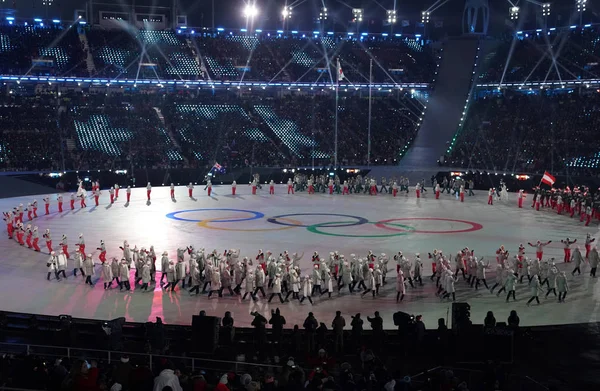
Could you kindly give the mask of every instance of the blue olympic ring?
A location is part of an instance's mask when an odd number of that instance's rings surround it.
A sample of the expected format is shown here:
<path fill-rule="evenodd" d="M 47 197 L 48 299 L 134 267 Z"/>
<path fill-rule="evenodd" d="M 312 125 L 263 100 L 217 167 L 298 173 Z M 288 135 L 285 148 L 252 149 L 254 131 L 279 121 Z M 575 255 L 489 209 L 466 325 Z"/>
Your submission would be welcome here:
<path fill-rule="evenodd" d="M 172 219 L 181 221 L 192 222 L 201 222 L 205 220 L 195 220 L 182 218 L 175 216 L 182 213 L 201 211 L 229 211 L 249 213 L 254 215 L 253 217 L 238 219 L 233 219 L 213 220 L 210 222 L 219 222 L 223 223 L 234 222 L 246 221 L 259 219 L 264 217 L 264 213 L 248 210 L 235 209 L 219 208 L 203 208 L 199 209 L 195 209 L 172 212 L 166 215 L 166 217 Z"/>
<path fill-rule="evenodd" d="M 330 225 L 327 227 L 347 227 L 361 225 L 365 224 L 369 222 L 367 219 L 357 216 L 339 214 L 321 213 L 296 213 L 292 214 L 285 214 L 271 217 L 267 219 L 268 222 L 281 225 L 287 226 L 308 227 L 312 224 L 306 225 L 298 225 L 277 221 L 278 218 L 283 218 L 293 216 L 335 216 L 352 218 L 357 220 L 357 222 L 353 223 Z"/>

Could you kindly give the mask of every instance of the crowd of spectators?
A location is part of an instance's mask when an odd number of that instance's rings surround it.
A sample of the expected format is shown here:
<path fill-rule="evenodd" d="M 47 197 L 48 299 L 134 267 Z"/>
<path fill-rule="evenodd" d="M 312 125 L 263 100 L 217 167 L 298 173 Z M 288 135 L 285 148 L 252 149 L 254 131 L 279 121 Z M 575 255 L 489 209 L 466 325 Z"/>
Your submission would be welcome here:
<path fill-rule="evenodd" d="M 600 123 L 600 95 L 596 90 L 584 89 L 577 91 L 563 91 L 559 92 L 544 90 L 533 93 L 523 90 L 506 91 L 481 97 L 472 102 L 463 128 L 459 132 L 455 146 L 447 160 L 447 165 L 465 168 L 520 172 L 542 172 L 547 169 L 557 173 L 587 175 L 597 171 L 600 161 L 598 154 L 600 147 L 596 131 Z"/>
<path fill-rule="evenodd" d="M 272 311 L 269 319 L 255 312 L 252 350 L 255 356 L 245 358 L 244 351 L 233 339 L 236 329 L 230 313 L 226 313 L 220 324 L 220 343 L 229 357 L 236 357 L 236 362 L 211 362 L 211 358 L 199 360 L 195 367 L 189 364 L 190 344 L 176 357 L 165 347 L 151 358 L 141 354 L 114 353 L 111 362 L 95 358 L 95 352 L 87 356 L 52 358 L 42 355 L 18 355 L 4 354 L 0 359 L 0 386 L 37 390 L 62 391 L 89 391 L 102 390 L 121 391 L 274 390 L 441 390 L 468 390 L 468 385 L 450 370 L 436 368 L 411 378 L 418 370 L 451 363 L 455 352 L 448 351 L 449 341 L 453 338 L 443 319 L 438 320 L 438 329 L 427 332 L 420 315 L 405 324 L 398 324 L 398 333 L 383 331 L 382 320 L 378 313 L 362 318 L 359 312 L 348 319 L 351 330 L 344 330 L 347 320 L 340 310 L 329 320 L 318 320 L 311 311 L 302 325 L 294 325 L 293 331 L 282 338 L 285 318 L 278 309 Z M 507 374 L 498 363 L 492 360 L 477 379 L 470 377 L 477 389 L 500 390 L 507 379 Z M 515 311 L 511 311 L 505 331 L 519 335 L 519 319 Z M 489 312 L 483 323 L 487 331 L 498 327 L 493 313 Z M 155 334 L 146 343 L 155 347 Z M 365 333 L 362 328 L 370 324 L 371 333 Z M 158 317 L 154 328 L 164 325 Z M 238 329 L 242 334 L 251 330 Z M 245 362 L 254 361 L 257 365 Z"/>
<path fill-rule="evenodd" d="M 220 35 L 216 37 L 208 36 L 198 36 L 193 40 L 211 78 L 219 80 L 238 80 L 242 75 L 244 80 L 322 82 L 335 82 L 337 77 L 337 59 L 339 59 L 346 78 L 355 83 L 369 83 L 369 63 L 373 60 L 372 78 L 373 82 L 433 82 L 437 58 L 435 50 L 429 45 L 413 39 L 383 39 L 374 37 L 363 40 L 346 40 L 331 36 L 317 37 L 267 37 Z"/>
<path fill-rule="evenodd" d="M 294 93 L 278 96 L 249 95 L 241 97 L 237 95 L 205 96 L 201 98 L 177 96 L 163 107 L 166 122 L 177 136 L 185 156 L 194 157 L 201 162 L 220 161 L 231 167 L 242 166 L 250 164 L 263 166 L 310 165 L 314 160 L 315 164 L 328 164 L 334 161 L 335 97 L 333 90 L 314 94 Z M 375 95 L 372 100 L 371 127 L 371 163 L 379 165 L 392 164 L 399 161 L 407 146 L 416 135 L 422 103 L 407 92 L 395 92 Z M 338 161 L 344 164 L 367 164 L 367 156 L 369 100 L 365 95 L 346 93 L 340 95 L 338 106 Z M 190 110 L 188 105 L 193 105 L 194 109 Z"/>
<path fill-rule="evenodd" d="M 600 70 L 598 63 L 600 34 L 596 28 L 588 27 L 555 32 L 548 36 L 545 32 L 511 35 L 500 42 L 494 51 L 484 59 L 483 67 L 485 71 L 480 75 L 479 82 L 484 83 L 494 82 L 553 81 L 597 78 Z"/>
<path fill-rule="evenodd" d="M 0 73 L 22 75 L 26 74 L 35 75 L 55 75 L 88 76 L 87 68 L 83 46 L 79 38 L 77 29 L 57 24 L 46 26 L 35 25 L 23 26 L 0 25 Z M 48 64 L 35 60 L 50 60 Z"/>
<path fill-rule="evenodd" d="M 364 83 L 369 81 L 369 62 L 373 59 L 373 82 L 433 82 L 438 56 L 429 43 L 409 38 L 395 38 L 372 37 L 354 40 L 335 36 L 313 37 L 293 37 L 241 35 L 217 35 L 199 34 L 187 37 L 170 30 L 104 29 L 96 26 L 88 28 L 55 23 L 51 25 L 0 25 L 0 74 L 28 74 L 74 76 L 178 79 L 198 79 L 306 82 L 334 82 L 337 77 L 336 59 L 340 60 L 345 76 L 353 83 Z M 85 35 L 88 44 L 86 48 L 79 34 Z M 49 59 L 49 64 L 44 64 L 38 59 Z M 88 64 L 88 53 L 93 63 Z"/>

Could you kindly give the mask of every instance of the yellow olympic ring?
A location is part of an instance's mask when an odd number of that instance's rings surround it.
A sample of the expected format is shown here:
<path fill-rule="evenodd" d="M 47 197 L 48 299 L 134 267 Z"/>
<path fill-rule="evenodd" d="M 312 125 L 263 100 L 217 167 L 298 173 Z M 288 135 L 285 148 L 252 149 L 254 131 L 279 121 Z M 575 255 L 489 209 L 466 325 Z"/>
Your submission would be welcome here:
<path fill-rule="evenodd" d="M 229 228 L 225 228 L 207 225 L 212 221 L 220 220 L 223 218 L 214 218 L 212 219 L 206 219 L 197 223 L 198 226 L 209 229 L 218 230 L 231 231 L 252 232 L 256 232 L 277 231 L 303 227 L 301 222 L 293 219 L 285 218 L 278 218 L 278 220 L 282 220 L 295 225 L 283 226 L 279 228 L 263 229 L 249 229 Z M 237 218 L 237 216 L 233 216 L 235 217 L 230 218 Z"/>

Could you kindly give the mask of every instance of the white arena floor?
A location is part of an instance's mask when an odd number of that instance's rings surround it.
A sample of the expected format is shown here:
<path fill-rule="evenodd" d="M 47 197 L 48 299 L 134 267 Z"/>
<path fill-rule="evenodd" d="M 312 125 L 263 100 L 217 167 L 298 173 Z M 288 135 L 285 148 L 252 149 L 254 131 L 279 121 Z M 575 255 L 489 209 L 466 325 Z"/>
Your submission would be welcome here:
<path fill-rule="evenodd" d="M 487 205 L 487 194 L 480 192 L 461 203 L 446 193 L 437 201 L 430 190 L 419 200 L 414 194 L 393 196 L 306 194 L 287 195 L 285 186 L 277 186 L 274 195 L 268 195 L 268 186 L 251 196 L 250 186 L 238 186 L 238 195 L 233 197 L 229 186 L 214 186 L 212 197 L 208 197 L 201 186 L 195 188 L 194 200 L 187 197 L 187 188 L 176 187 L 176 202 L 170 199 L 168 187 L 153 188 L 151 204 L 147 204 L 145 188 L 133 189 L 130 205 L 126 206 L 124 188 L 115 204 L 110 205 L 107 191 L 103 192 L 99 207 L 93 207 L 93 199 L 87 198 L 88 208 L 71 211 L 65 195 L 65 211 L 59 215 L 54 194 L 50 215 L 44 217 L 42 197 L 37 196 L 40 217 L 31 222 L 39 227 L 41 253 L 37 253 L 4 236 L 0 240 L 0 281 L 4 294 L 0 295 L 0 310 L 53 315 L 67 314 L 81 318 L 110 319 L 123 316 L 129 321 L 144 322 L 159 316 L 167 323 L 191 324 L 191 316 L 204 309 L 208 315 L 222 316 L 225 311 L 231 311 L 237 326 L 248 326 L 251 321 L 250 311 L 259 311 L 269 318 L 271 309 L 280 307 L 289 327 L 302 323 L 308 311 L 314 312 L 317 319 L 329 325 L 337 309 L 347 317 L 360 311 L 365 316 L 378 309 L 385 321 L 386 328 L 393 329 L 392 314 L 399 310 L 415 315 L 422 314 L 427 327 L 435 328 L 438 318 L 450 316 L 451 303 L 434 296 L 435 285 L 426 278 L 424 287 L 408 288 L 404 302 L 395 304 L 395 262 L 390 260 L 388 281 L 378 298 L 334 292 L 331 298 L 316 298 L 314 305 L 293 301 L 282 305 L 275 298 L 271 304 L 262 299 L 254 303 L 224 293 L 223 297 L 190 296 L 186 291 L 164 292 L 156 286 L 153 292 L 104 290 L 101 279 L 93 289 L 86 285 L 81 277 L 46 281 L 48 255 L 41 234 L 50 227 L 56 249 L 63 233 L 69 237 L 69 251 L 73 253 L 79 233 L 84 233 L 88 252 L 98 247 L 101 239 L 106 242 L 107 258 L 121 257 L 120 245 L 126 240 L 139 248 L 154 245 L 158 255 L 166 250 L 174 258 L 177 248 L 191 245 L 221 252 L 230 248 L 241 249 L 241 256 L 254 257 L 259 249 L 277 254 L 284 251 L 304 253 L 301 263 L 303 273 L 309 270 L 312 251 L 317 251 L 323 256 L 336 249 L 348 257 L 352 252 L 364 258 L 368 250 L 393 256 L 398 250 L 412 258 L 415 253 L 421 253 L 427 276 L 431 275 L 431 265 L 426 254 L 436 248 L 450 255 L 467 246 L 490 262 L 489 282 L 494 282 L 495 250 L 502 244 L 514 255 L 520 243 L 553 240 L 546 248 L 544 256 L 556 258 L 559 269 L 568 271 L 570 290 L 565 303 L 558 303 L 554 297 L 541 298 L 541 305 L 525 306 L 531 292 L 526 283 L 518 285 L 515 303 L 505 304 L 504 297 L 496 297 L 484 288 L 474 291 L 460 279 L 456 286 L 457 300 L 470 303 L 472 321 L 482 323 L 487 311 L 492 310 L 499 321 L 505 320 L 512 309 L 518 310 L 522 325 L 544 325 L 595 322 L 600 321 L 600 284 L 589 276 L 589 266 L 584 267 L 582 276 L 571 277 L 572 264 L 564 264 L 561 240 L 567 237 L 583 242 L 587 232 L 598 238 L 598 223 L 586 227 L 575 218 L 560 216 L 548 209 L 537 212 L 530 208 L 531 199 L 526 200 L 524 209 L 517 209 L 516 195 L 511 193 L 508 201 Z M 7 211 L 21 203 L 27 205 L 34 197 L 0 199 L 0 210 Z M 528 256 L 535 256 L 534 249 L 528 246 Z M 100 276 L 100 266 L 96 265 L 96 281 Z M 94 258 L 98 264 L 98 251 L 94 251 Z"/>

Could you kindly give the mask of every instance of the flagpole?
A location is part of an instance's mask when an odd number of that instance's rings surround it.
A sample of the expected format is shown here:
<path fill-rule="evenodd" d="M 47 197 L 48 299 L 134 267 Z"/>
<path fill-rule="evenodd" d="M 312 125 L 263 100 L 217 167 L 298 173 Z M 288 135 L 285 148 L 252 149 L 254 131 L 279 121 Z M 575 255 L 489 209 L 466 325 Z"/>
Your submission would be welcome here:
<path fill-rule="evenodd" d="M 369 83 L 369 95 L 368 118 L 368 140 L 367 163 L 369 167 L 370 165 L 371 149 L 371 124 L 372 102 L 372 67 L 373 61 L 374 60 L 370 59 Z"/>
<path fill-rule="evenodd" d="M 339 97 L 338 93 L 340 77 L 340 63 L 338 57 L 337 62 L 337 76 L 335 90 L 335 114 L 334 137 L 334 169 L 337 169 L 338 161 L 338 101 Z"/>

